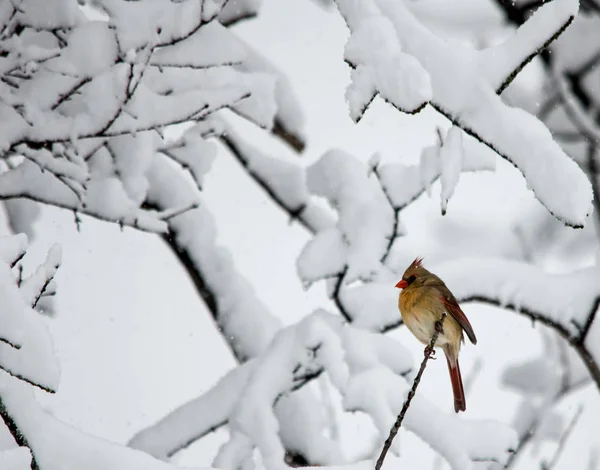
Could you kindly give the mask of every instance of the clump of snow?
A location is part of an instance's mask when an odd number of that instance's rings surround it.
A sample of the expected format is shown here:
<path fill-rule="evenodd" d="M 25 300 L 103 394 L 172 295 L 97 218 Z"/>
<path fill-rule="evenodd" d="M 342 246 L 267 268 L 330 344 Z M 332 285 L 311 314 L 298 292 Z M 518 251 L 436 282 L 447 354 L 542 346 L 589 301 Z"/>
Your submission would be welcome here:
<path fill-rule="evenodd" d="M 429 82 L 429 76 L 416 58 L 402 53 L 393 26 L 388 19 L 380 15 L 373 15 L 362 20 L 353 28 L 345 49 L 345 59 L 356 67 L 351 76 L 352 82 L 346 94 L 350 109 L 351 117 L 356 121 L 360 119 L 364 111 L 376 93 L 402 111 L 413 112 L 423 107 L 431 98 L 431 86 Z"/>
<path fill-rule="evenodd" d="M 53 391 L 58 385 L 60 371 L 57 359 L 55 355 L 50 334 L 38 313 L 32 309 L 33 301 L 41 292 L 49 277 L 53 276 L 56 269 L 60 263 L 60 249 L 57 245 L 50 250 L 45 264 L 36 271 L 20 289 L 9 265 L 5 261 L 0 262 L 0 315 L 0 369 L 25 381 L 36 385 L 46 390 Z M 24 236 L 15 236 L 15 242 L 6 244 L 22 248 Z"/>
<path fill-rule="evenodd" d="M 31 453 L 29 449 L 25 447 L 18 447 L 16 448 L 8 449 L 0 451 L 0 467 L 5 470 L 31 470 Z"/>
<path fill-rule="evenodd" d="M 335 228 L 331 228 L 318 233 L 307 243 L 298 257 L 297 262 L 297 268 L 298 274 L 303 281 L 308 282 L 314 282 L 323 278 L 336 275 L 343 271 L 348 255 L 347 248 L 342 235 L 339 230 Z"/>
<path fill-rule="evenodd" d="M 118 49 L 114 32 L 110 30 L 109 25 L 103 21 L 90 21 L 82 24 L 75 28 L 69 37 L 67 46 L 62 53 L 62 58 L 74 66 L 77 74 L 81 77 L 92 77 L 108 69 L 116 62 L 118 54 Z"/>
<path fill-rule="evenodd" d="M 454 192 L 459 179 L 460 173 L 462 169 L 464 151 L 462 137 L 463 131 L 454 125 L 449 131 L 440 150 L 439 154 L 441 165 L 441 208 L 443 216 L 446 213 L 447 205 Z"/>
<path fill-rule="evenodd" d="M 326 198 L 332 207 L 336 209 L 339 215 L 336 228 L 347 245 L 347 269 L 346 281 L 350 282 L 357 279 L 370 279 L 381 270 L 381 259 L 387 247 L 389 238 L 393 236 L 394 214 L 378 182 L 368 176 L 368 172 L 364 165 L 343 151 L 329 151 L 307 169 L 307 181 L 309 189 L 312 193 Z"/>
<path fill-rule="evenodd" d="M 398 324 L 401 320 L 398 308 L 398 299 L 399 291 L 394 286 L 394 282 L 389 281 L 387 282 L 372 282 L 350 287 L 344 290 L 341 294 L 344 305 L 347 312 L 352 319 L 354 324 L 358 327 L 377 332 L 382 331 L 386 326 Z"/>

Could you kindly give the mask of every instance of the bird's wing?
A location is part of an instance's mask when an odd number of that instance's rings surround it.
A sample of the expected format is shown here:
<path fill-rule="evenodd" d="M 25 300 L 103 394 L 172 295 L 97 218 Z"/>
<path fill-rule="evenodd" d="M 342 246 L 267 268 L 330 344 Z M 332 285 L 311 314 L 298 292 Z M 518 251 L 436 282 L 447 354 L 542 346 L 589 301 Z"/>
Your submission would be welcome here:
<path fill-rule="evenodd" d="M 446 288 L 444 289 L 440 289 L 441 299 L 447 310 L 460 325 L 467 335 L 472 344 L 477 344 L 477 340 L 475 334 L 471 325 L 465 314 L 460 307 L 456 299 L 450 291 Z"/>

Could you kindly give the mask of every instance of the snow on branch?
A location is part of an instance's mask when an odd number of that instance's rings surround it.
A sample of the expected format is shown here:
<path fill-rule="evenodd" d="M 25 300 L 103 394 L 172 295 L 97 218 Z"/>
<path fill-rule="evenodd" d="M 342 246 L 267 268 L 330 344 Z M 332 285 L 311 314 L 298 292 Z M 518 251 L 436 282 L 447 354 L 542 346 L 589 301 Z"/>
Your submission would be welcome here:
<path fill-rule="evenodd" d="M 342 271 L 347 265 L 346 283 L 359 279 L 369 280 L 381 273 L 381 260 L 388 246 L 389 239 L 394 236 L 395 217 L 392 209 L 378 181 L 369 177 L 367 168 L 361 163 L 342 151 L 329 151 L 307 170 L 307 181 L 309 190 L 314 194 L 326 198 L 332 207 L 337 209 L 339 216 L 336 227 L 318 233 L 305 247 L 298 260 L 298 268 L 300 276 L 305 282 L 312 282 Z"/>
<path fill-rule="evenodd" d="M 278 423 L 273 412 L 273 404 L 306 380 L 325 372 L 342 395 L 345 410 L 363 410 L 369 414 L 383 437 L 389 429 L 408 389 L 408 384 L 402 376 L 411 368 L 410 356 L 398 342 L 379 334 L 369 333 L 342 323 L 340 318 L 319 310 L 297 324 L 281 330 L 264 353 L 256 359 L 256 364 L 241 397 L 229 419 L 230 439 L 220 450 L 215 463 L 219 468 L 236 469 L 256 446 L 267 468 L 282 468 L 284 449 L 278 436 Z M 511 447 L 516 441 L 513 431 L 501 424 L 479 421 L 458 420 L 452 415 L 446 415 L 422 398 L 414 397 L 419 411 L 406 412 L 407 426 L 446 458 L 454 469 L 469 468 L 472 460 L 505 460 Z"/>
<path fill-rule="evenodd" d="M 165 460 L 192 443 L 227 423 L 228 418 L 231 414 L 235 404 L 243 393 L 249 377 L 256 365 L 254 360 L 249 360 L 226 374 L 218 383 L 205 394 L 178 407 L 154 425 L 143 430 L 137 434 L 129 441 L 128 445 L 133 448 L 142 450 L 159 459 Z"/>
<path fill-rule="evenodd" d="M 416 112 L 423 107 L 406 101 L 407 96 L 429 104 L 446 117 L 455 125 L 515 165 L 521 172 L 538 200 L 557 218 L 569 226 L 582 227 L 592 207 L 592 191 L 589 181 L 574 161 L 570 159 L 553 139 L 549 131 L 537 118 L 518 108 L 512 108 L 503 103 L 497 92 L 502 91 L 525 65 L 568 26 L 578 11 L 578 0 L 554 0 L 543 5 L 512 38 L 491 50 L 478 52 L 456 43 L 442 40 L 421 24 L 401 0 L 336 0 L 337 5 L 351 32 L 346 51 L 346 59 L 355 67 L 347 94 L 351 116 L 358 120 L 376 93 L 402 110 Z M 381 66 L 372 64 L 381 55 L 393 57 Z M 483 72 L 492 60 L 494 64 L 489 73 Z"/>
<path fill-rule="evenodd" d="M 514 468 L 520 456 L 524 454 L 528 444 L 537 444 L 549 441 L 557 441 L 557 452 L 561 450 L 563 437 L 569 435 L 569 427 L 556 409 L 559 403 L 590 382 L 590 376 L 574 350 L 552 330 L 543 330 L 543 350 L 540 356 L 523 363 L 511 365 L 507 368 L 502 378 L 504 385 L 519 393 L 522 398 L 513 419 L 513 427 L 518 433 L 519 441 L 504 468 Z"/>
<path fill-rule="evenodd" d="M 286 123 L 286 132 L 299 135 L 302 123 L 300 110 L 291 93 L 290 86 L 217 19 L 222 12 L 234 21 L 239 12 L 226 1 L 187 0 L 182 2 L 127 2 L 99 0 L 92 3 L 106 14 L 108 21 L 88 21 L 76 6 L 65 7 L 63 0 L 49 0 L 43 14 L 24 0 L 19 8 L 7 6 L 8 21 L 2 33 L 17 39 L 2 42 L 8 56 L 0 72 L 0 112 L 4 125 L 0 138 L 1 157 L 9 167 L 0 173 L 0 200 L 24 198 L 74 211 L 104 220 L 152 232 L 165 233 L 168 229 L 167 219 L 195 205 L 163 207 L 160 213 L 140 208 L 149 189 L 145 173 L 152 154 L 165 146 L 161 136 L 164 127 L 182 123 L 202 123 L 217 111 L 227 108 L 266 128 L 273 128 L 276 119 Z M 202 157 L 194 159 L 194 153 L 204 153 L 209 147 L 202 137 L 190 138 L 169 155 L 180 165 L 202 175 L 206 172 Z M 251 2 L 238 7 L 254 8 Z"/>
<path fill-rule="evenodd" d="M 21 295 L 27 304 L 35 308 L 40 298 L 54 277 L 61 263 L 61 249 L 59 245 L 54 245 L 51 248 L 44 263 L 37 268 L 36 272 L 22 282 L 20 288 Z"/>
<path fill-rule="evenodd" d="M 60 373 L 50 334 L 38 313 L 32 310 L 37 297 L 48 281 L 54 274 L 60 262 L 60 249 L 56 246 L 49 251 L 47 261 L 29 278 L 27 283 L 20 286 L 11 271 L 11 266 L 4 261 L 0 261 L 0 297 L 2 301 L 0 308 L 0 369 L 26 382 L 52 393 L 57 387 Z M 26 241 L 22 235 L 6 238 L 8 250 L 0 250 L 5 254 L 18 244 L 22 248 Z"/>
<path fill-rule="evenodd" d="M 201 206 L 168 220 L 170 236 L 164 238 L 171 248 L 176 252 L 223 335 L 239 362 L 244 362 L 261 354 L 269 344 L 281 324 L 258 299 L 248 281 L 239 274 L 229 252 L 216 244 L 216 225 L 206 205 Z M 280 431 L 286 449 L 297 452 L 310 462 L 317 456 L 322 448 L 320 436 L 325 425 L 316 399 L 310 390 L 306 388 L 278 401 L 276 412 L 280 420 Z M 176 168 L 161 154 L 156 154 L 148 171 L 149 189 L 146 204 L 159 208 L 187 204 L 197 197 L 194 187 L 185 180 L 180 170 Z M 192 427 L 193 434 L 186 433 L 189 427 L 183 420 L 175 419 L 169 425 L 174 436 L 178 436 L 178 443 L 192 443 L 194 435 L 202 435 L 198 428 Z M 146 436 L 143 442 L 154 442 L 158 441 Z"/>
<path fill-rule="evenodd" d="M 130 470 L 135 469 L 156 470 L 174 470 L 181 468 L 155 459 L 147 454 L 84 433 L 59 420 L 43 409 L 35 400 L 32 390 L 26 385 L 0 372 L 0 414 L 17 442 L 20 455 L 13 456 L 19 463 L 26 460 L 25 447 L 30 449 L 31 468 L 43 470 L 60 470 L 68 468 L 85 468 L 89 470 Z"/>
<path fill-rule="evenodd" d="M 600 322 L 596 321 L 600 300 L 600 290 L 596 281 L 600 275 L 598 265 L 566 274 L 549 274 L 532 265 L 504 259 L 461 258 L 438 265 L 434 269 L 461 302 L 484 302 L 519 313 L 543 324 L 554 330 L 573 347 L 583 361 L 591 377 L 600 389 Z M 366 305 L 356 302 L 348 302 L 354 309 L 349 310 L 359 324 L 363 323 L 369 328 L 387 330 L 398 325 L 397 315 L 392 316 L 391 307 L 385 308 L 385 303 L 391 301 L 392 289 L 375 283 L 346 290 L 344 295 L 349 296 L 355 288 L 365 290 L 364 295 L 371 297 L 373 288 L 385 298 L 381 305 L 369 311 L 371 318 L 367 318 Z M 565 297 L 563 289 L 567 289 L 573 294 Z M 561 290 L 549 289 L 549 286 L 561 286 Z M 359 292 L 359 300 L 363 295 Z"/>
<path fill-rule="evenodd" d="M 247 171 L 248 175 L 269 195 L 275 204 L 290 215 L 290 219 L 299 221 L 305 229 L 313 234 L 333 226 L 334 222 L 329 214 L 316 204 L 309 192 L 306 181 L 305 170 L 296 164 L 266 154 L 262 151 L 249 143 L 230 125 L 223 122 L 222 127 L 223 131 L 220 136 L 221 140 Z"/>

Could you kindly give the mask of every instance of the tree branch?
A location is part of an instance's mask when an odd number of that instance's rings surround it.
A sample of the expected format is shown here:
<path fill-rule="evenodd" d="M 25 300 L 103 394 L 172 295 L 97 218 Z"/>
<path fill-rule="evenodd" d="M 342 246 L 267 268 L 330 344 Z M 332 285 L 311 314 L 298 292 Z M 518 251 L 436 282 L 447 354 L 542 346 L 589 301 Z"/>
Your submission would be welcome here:
<path fill-rule="evenodd" d="M 560 438 L 556 449 L 550 461 L 544 461 L 541 465 L 541 470 L 551 470 L 556 464 L 561 455 L 570 436 L 583 412 L 584 407 L 580 405 L 577 411 L 571 420 L 569 424 L 563 433 Z"/>
<path fill-rule="evenodd" d="M 31 454 L 31 470 L 39 470 L 39 467 L 32 449 L 23 433 L 19 429 L 15 422 L 10 415 L 7 410 L 1 397 L 0 398 L 0 415 L 5 424 L 18 446 L 23 447 L 27 447 Z"/>
<path fill-rule="evenodd" d="M 385 442 L 382 450 L 378 458 L 375 466 L 375 470 L 381 470 L 382 465 L 395 437 L 399 431 L 406 413 L 415 394 L 428 361 L 435 352 L 434 349 L 435 344 L 439 336 L 443 331 L 443 323 L 446 317 L 446 312 L 443 312 L 441 318 L 436 321 L 434 333 L 429 343 L 424 350 L 424 357 L 418 372 L 401 410 L 393 426 L 390 431 L 389 435 Z"/>

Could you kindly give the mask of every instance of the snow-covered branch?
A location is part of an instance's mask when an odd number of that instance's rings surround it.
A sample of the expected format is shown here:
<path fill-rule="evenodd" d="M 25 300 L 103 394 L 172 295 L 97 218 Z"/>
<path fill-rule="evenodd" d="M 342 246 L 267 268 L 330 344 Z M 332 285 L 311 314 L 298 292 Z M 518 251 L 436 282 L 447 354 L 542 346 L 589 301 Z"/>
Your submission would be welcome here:
<path fill-rule="evenodd" d="M 282 330 L 274 339 L 269 348 L 261 357 L 229 422 L 231 438 L 220 451 L 216 464 L 221 468 L 237 468 L 249 450 L 256 446 L 268 468 L 278 468 L 283 456 L 283 449 L 277 435 L 277 422 L 273 416 L 272 407 L 277 398 L 293 389 L 297 376 L 315 375 L 320 371 L 327 373 L 332 383 L 342 393 L 344 407 L 348 410 L 363 410 L 371 416 L 383 440 L 402 405 L 403 399 L 409 388 L 407 381 L 401 376 L 410 366 L 409 357 L 399 343 L 379 334 L 366 332 L 342 323 L 339 318 L 318 310 L 297 324 Z M 423 398 L 415 397 L 419 411 L 406 413 L 408 429 L 417 434 L 445 457 L 454 469 L 468 468 L 473 460 L 486 459 L 504 461 L 508 455 L 508 451 L 516 441 L 513 432 L 499 424 L 458 420 L 441 412 Z M 473 431 L 488 436 L 475 443 L 472 438 Z M 438 434 L 441 428 L 454 429 L 441 440 Z M 428 408 L 427 419 L 422 420 L 422 414 Z M 448 435 L 454 435 L 452 442 L 448 442 Z M 483 440 L 487 442 L 485 448 L 480 445 Z M 434 421 L 435 427 L 427 426 Z"/>
<path fill-rule="evenodd" d="M 54 353 L 50 334 L 38 313 L 32 308 L 40 291 L 53 275 L 60 262 L 60 249 L 55 246 L 49 251 L 47 261 L 20 287 L 11 270 L 11 265 L 5 261 L 0 261 L 0 298 L 2 298 L 2 309 L 0 309 L 0 368 L 23 381 L 52 393 L 57 387 L 60 373 L 58 363 Z M 27 243 L 26 236 L 2 237 L 0 245 L 1 260 L 14 260 L 15 254 L 26 250 Z"/>
<path fill-rule="evenodd" d="M 600 290 L 596 282 L 600 274 L 596 266 L 561 275 L 549 274 L 532 265 L 502 259 L 465 258 L 441 264 L 432 268 L 446 283 L 460 302 L 482 302 L 498 306 L 506 310 L 512 310 L 550 327 L 569 343 L 582 359 L 596 385 L 600 388 L 600 350 L 597 346 L 600 333 L 600 322 L 596 321 L 600 300 Z M 347 290 L 363 290 L 357 303 L 349 301 L 348 305 L 357 305 L 350 313 L 357 324 L 363 324 L 369 328 L 378 328 L 384 330 L 397 323 L 397 312 L 393 312 L 389 302 L 394 293 L 391 287 L 373 283 Z M 361 308 L 360 298 L 369 295 L 373 298 L 383 298 L 381 309 L 377 304 L 372 309 Z M 548 286 L 561 286 L 561 289 L 548 289 Z M 564 296 L 565 290 L 569 292 L 569 296 Z M 378 289 L 376 296 L 373 289 Z"/>
<path fill-rule="evenodd" d="M 179 408 L 156 425 L 139 433 L 129 444 L 163 459 L 189 443 L 190 437 L 203 435 L 226 420 L 229 424 L 230 439 L 221 449 L 214 464 L 220 468 L 238 468 L 254 447 L 258 448 L 268 468 L 280 468 L 288 445 L 285 438 L 286 432 L 281 427 L 286 421 L 278 408 L 282 402 L 307 389 L 299 388 L 312 378 L 325 373 L 342 394 L 345 410 L 364 410 L 371 416 L 380 434 L 381 443 L 391 426 L 409 388 L 405 375 L 410 371 L 412 362 L 406 350 L 395 340 L 345 324 L 337 317 L 322 311 L 318 311 L 296 324 L 279 331 L 265 350 L 253 360 L 233 370 L 205 395 Z M 516 440 L 511 430 L 499 424 L 477 421 L 459 420 L 442 412 L 423 398 L 416 396 L 412 404 L 419 410 L 406 413 L 406 428 L 416 433 L 448 460 L 454 468 L 468 468 L 472 460 L 492 460 L 505 461 Z M 304 434 L 295 439 L 311 439 L 312 452 L 308 454 L 310 461 L 324 465 L 341 464 L 345 461 L 336 446 L 321 435 L 311 436 Z M 221 406 L 215 407 L 213 399 L 220 396 Z M 435 427 L 427 426 L 426 422 L 437 422 Z M 476 440 L 474 434 L 487 437 Z M 425 421 L 420 420 L 423 412 L 426 416 Z"/>
<path fill-rule="evenodd" d="M 266 154 L 246 141 L 243 137 L 230 126 L 223 125 L 225 130 L 220 137 L 222 141 L 257 183 L 271 198 L 276 205 L 289 214 L 291 220 L 298 220 L 307 231 L 314 234 L 332 226 L 334 222 L 329 214 L 316 204 L 312 199 L 306 184 L 305 171 L 297 165 Z"/>
<path fill-rule="evenodd" d="M 245 362 L 259 355 L 265 350 L 281 324 L 257 298 L 247 280 L 238 273 L 230 254 L 225 248 L 216 245 L 216 229 L 213 218 L 206 206 L 201 206 L 168 220 L 170 236 L 166 239 L 186 269 L 217 325 L 239 362 Z M 276 412 L 280 418 L 281 434 L 286 449 L 300 453 L 310 463 L 318 453 L 319 435 L 324 425 L 314 396 L 310 390 L 305 388 L 278 401 Z M 156 154 L 148 171 L 150 186 L 147 203 L 159 208 L 186 204 L 197 196 L 194 187 L 184 180 L 180 171 L 172 166 L 162 154 Z M 176 430 L 170 430 L 177 439 L 177 443 L 164 449 L 166 453 L 175 452 L 177 446 L 192 443 L 194 436 L 201 436 L 206 432 L 202 426 L 190 428 L 183 420 L 166 418 Z M 151 430 L 136 442 L 154 443 L 160 440 L 151 436 Z"/>
<path fill-rule="evenodd" d="M 0 372 L 0 414 L 11 432 L 19 449 L 21 449 L 20 455 L 14 457 L 21 466 L 14 468 L 38 470 L 59 470 L 67 468 L 86 468 L 90 470 L 130 470 L 140 468 L 147 470 L 174 470 L 181 468 L 155 459 L 147 454 L 84 433 L 62 422 L 44 410 L 37 402 L 28 386 Z M 31 467 L 22 464 L 29 464 L 27 456 L 31 462 Z M 26 446 L 31 452 L 24 452 Z M 2 458 L 3 467 L 5 463 L 3 453 Z"/>
<path fill-rule="evenodd" d="M 216 385 L 203 395 L 177 408 L 154 425 L 143 430 L 134 436 L 130 441 L 128 445 L 133 448 L 142 450 L 159 459 L 165 460 L 192 443 L 227 423 L 235 404 L 239 399 L 256 364 L 254 360 L 249 360 L 226 374 Z M 192 415 L 194 419 L 189 419 Z"/>
<path fill-rule="evenodd" d="M 163 128 L 174 124 L 204 121 L 217 111 L 227 108 L 269 130 L 278 125 L 280 134 L 292 136 L 300 143 L 302 122 L 301 113 L 287 81 L 269 64 L 220 23 L 219 19 L 231 23 L 256 10 L 256 3 L 188 1 L 181 2 L 123 3 L 100 0 L 91 3 L 107 16 L 107 20 L 89 21 L 75 3 L 66 7 L 58 0 L 48 0 L 58 3 L 49 17 L 28 6 L 8 7 L 4 34 L 15 37 L 2 43 L 8 55 L 0 69 L 0 106 L 6 123 L 1 137 L 3 152 L 1 157 L 8 165 L 0 174 L 0 200 L 25 198 L 146 231 L 163 233 L 168 230 L 167 219 L 190 206 L 164 207 L 162 214 L 140 208 L 148 188 L 145 172 L 152 154 L 164 147 L 161 136 Z M 191 154 L 204 152 L 209 146 L 203 139 L 197 136 L 169 154 L 180 166 L 195 169 Z"/>
<path fill-rule="evenodd" d="M 22 282 L 20 286 L 20 291 L 23 298 L 27 304 L 34 308 L 54 277 L 61 263 L 61 251 L 60 246 L 54 245 L 49 251 L 45 262 L 39 266 L 36 272 Z"/>
<path fill-rule="evenodd" d="M 477 52 L 457 43 L 442 40 L 421 24 L 404 3 L 390 0 L 363 0 L 359 1 L 337 0 L 337 4 L 351 31 L 344 56 L 355 67 L 347 95 L 351 116 L 358 121 L 374 96 L 378 94 L 401 110 L 414 113 L 428 103 L 445 116 L 455 125 L 515 165 L 522 173 L 537 198 L 553 215 L 566 224 L 575 227 L 582 227 L 591 209 L 592 193 L 589 181 L 577 166 L 552 139 L 550 132 L 538 119 L 522 110 L 505 105 L 496 93 L 506 87 L 526 63 L 563 31 L 577 13 L 579 3 L 575 0 L 555 0 L 546 4 L 511 38 L 493 49 Z M 558 196 L 554 188 L 561 184 L 574 189 Z M 458 163 L 448 170 L 456 171 Z"/>

